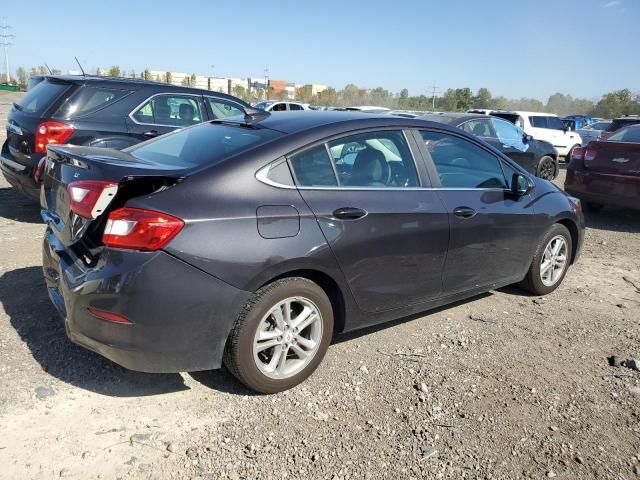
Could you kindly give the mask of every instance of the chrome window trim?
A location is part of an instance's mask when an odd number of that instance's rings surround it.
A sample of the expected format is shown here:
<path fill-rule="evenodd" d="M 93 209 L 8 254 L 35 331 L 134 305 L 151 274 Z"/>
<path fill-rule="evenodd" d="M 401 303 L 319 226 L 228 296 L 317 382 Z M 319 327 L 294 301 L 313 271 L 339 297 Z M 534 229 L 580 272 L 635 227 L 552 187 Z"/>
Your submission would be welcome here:
<path fill-rule="evenodd" d="M 178 128 L 183 128 L 186 126 L 174 125 L 170 125 L 155 123 L 148 123 L 138 122 L 133 116 L 134 113 L 138 111 L 141 107 L 154 98 L 158 96 L 184 96 L 197 97 L 202 98 L 204 95 L 187 93 L 175 92 L 170 92 L 168 93 L 162 92 L 151 95 L 138 105 L 129 113 L 128 118 L 134 123 L 138 125 L 157 126 L 177 129 Z M 201 121 L 193 124 L 201 123 L 207 121 L 206 119 L 202 119 Z"/>

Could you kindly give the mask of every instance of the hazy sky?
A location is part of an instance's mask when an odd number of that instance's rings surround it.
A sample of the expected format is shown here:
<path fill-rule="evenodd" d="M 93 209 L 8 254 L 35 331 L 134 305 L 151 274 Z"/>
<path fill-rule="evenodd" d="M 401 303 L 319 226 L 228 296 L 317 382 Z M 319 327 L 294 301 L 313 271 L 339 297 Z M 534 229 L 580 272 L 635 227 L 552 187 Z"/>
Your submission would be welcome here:
<path fill-rule="evenodd" d="M 558 0 L 517 1 L 513 0 L 455 1 L 295 1 L 148 1 L 144 0 L 70 1 L 0 0 L 0 12 L 12 28 L 14 46 L 10 48 L 11 70 L 45 63 L 65 71 L 74 68 L 74 54 L 90 69 L 118 64 L 123 69 L 177 71 L 219 76 L 264 77 L 263 70 L 268 63 L 270 78 L 305 83 L 325 83 L 340 89 L 350 82 L 362 87 L 381 86 L 395 92 L 407 87 L 411 95 L 427 93 L 434 81 L 439 89 L 462 87 L 488 87 L 494 95 L 537 97 L 544 100 L 556 91 L 594 99 L 606 92 L 625 87 L 640 91 L 640 0 Z"/>

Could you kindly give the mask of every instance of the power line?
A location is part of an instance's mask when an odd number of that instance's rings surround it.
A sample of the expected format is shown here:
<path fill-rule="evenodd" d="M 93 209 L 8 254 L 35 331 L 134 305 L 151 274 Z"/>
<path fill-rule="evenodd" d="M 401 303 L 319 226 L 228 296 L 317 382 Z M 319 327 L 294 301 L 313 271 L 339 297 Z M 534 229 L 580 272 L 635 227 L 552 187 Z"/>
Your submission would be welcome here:
<path fill-rule="evenodd" d="M 4 48 L 5 66 L 5 73 L 6 83 L 9 84 L 10 80 L 9 58 L 8 53 L 8 47 L 14 45 L 9 41 L 16 36 L 9 33 L 12 27 L 6 24 L 6 21 L 3 17 L 2 21 L 2 25 L 0 27 L 0 45 Z"/>

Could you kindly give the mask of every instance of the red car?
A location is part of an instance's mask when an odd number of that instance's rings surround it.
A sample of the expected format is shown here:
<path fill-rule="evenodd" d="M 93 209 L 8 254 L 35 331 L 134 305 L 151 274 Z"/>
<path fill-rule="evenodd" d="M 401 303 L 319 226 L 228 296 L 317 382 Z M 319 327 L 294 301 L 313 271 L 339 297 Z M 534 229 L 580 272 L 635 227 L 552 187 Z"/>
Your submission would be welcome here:
<path fill-rule="evenodd" d="M 640 210 L 640 124 L 622 128 L 604 140 L 593 141 L 587 147 L 575 148 L 568 166 L 565 184 L 565 191 L 570 194 L 581 199 L 588 209 L 598 210 L 605 206 L 615 206 L 636 209 Z"/>

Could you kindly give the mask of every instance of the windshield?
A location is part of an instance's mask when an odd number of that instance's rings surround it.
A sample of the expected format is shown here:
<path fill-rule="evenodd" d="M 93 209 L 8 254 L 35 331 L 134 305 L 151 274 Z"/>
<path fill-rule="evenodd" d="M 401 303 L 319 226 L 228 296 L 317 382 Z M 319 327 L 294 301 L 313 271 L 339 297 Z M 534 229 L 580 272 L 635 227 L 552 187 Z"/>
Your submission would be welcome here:
<path fill-rule="evenodd" d="M 134 146 L 124 150 L 137 158 L 162 165 L 189 168 L 217 164 L 236 154 L 267 142 L 282 135 L 280 132 L 263 128 L 253 129 L 242 126 L 235 126 L 206 123 L 180 130 Z"/>

